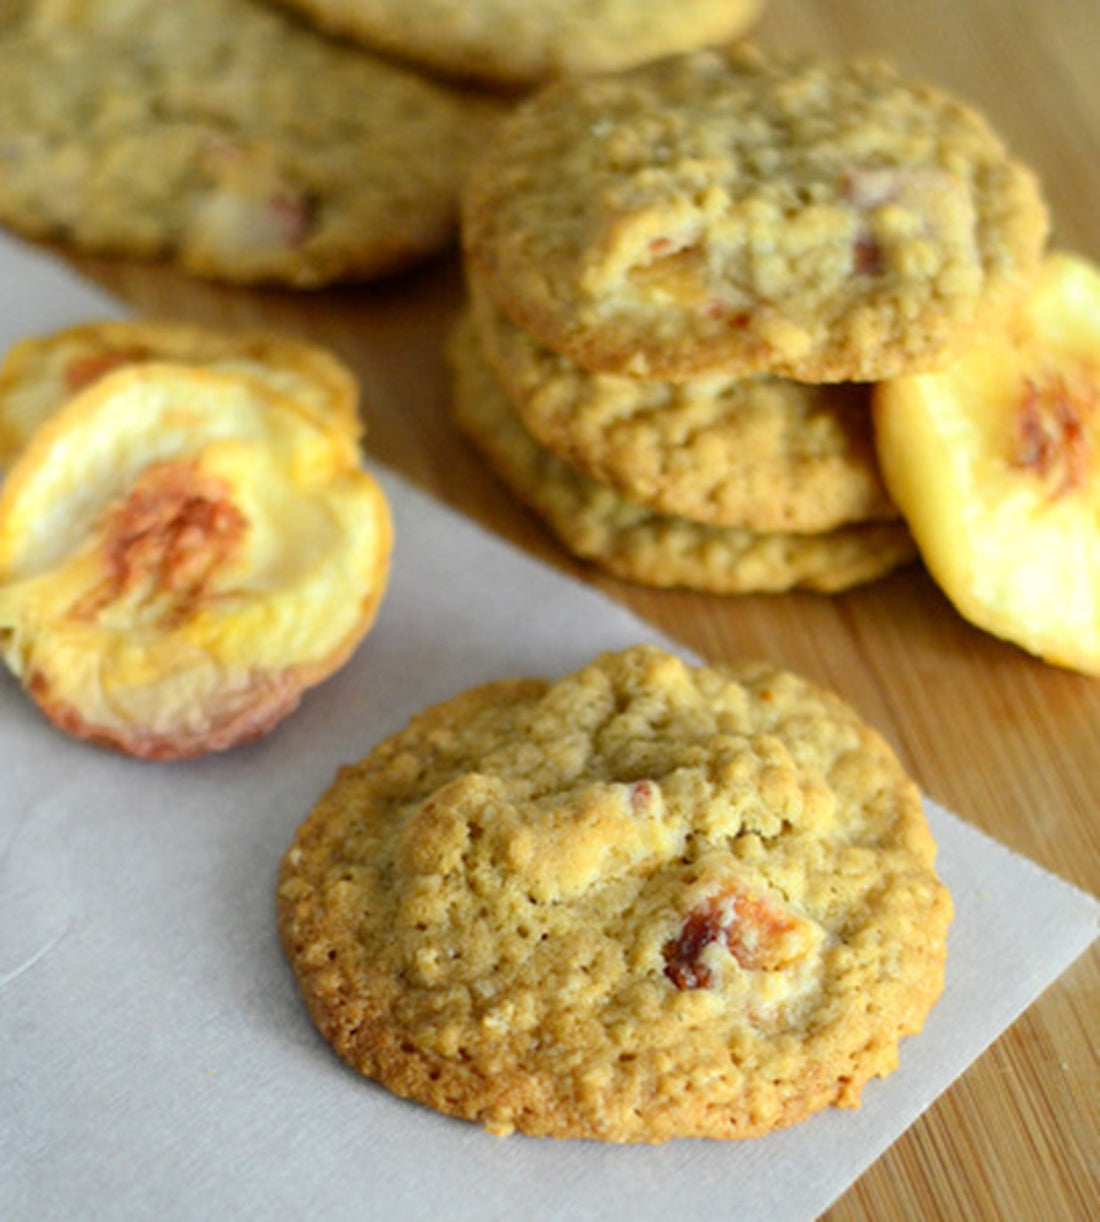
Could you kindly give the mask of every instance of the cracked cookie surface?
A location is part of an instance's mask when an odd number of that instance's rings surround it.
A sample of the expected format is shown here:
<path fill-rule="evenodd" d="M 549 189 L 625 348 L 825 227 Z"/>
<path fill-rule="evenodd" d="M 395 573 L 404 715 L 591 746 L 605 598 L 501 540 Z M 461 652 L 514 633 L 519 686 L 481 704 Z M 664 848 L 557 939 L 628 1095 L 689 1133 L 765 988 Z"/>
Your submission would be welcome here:
<path fill-rule="evenodd" d="M 344 1059 L 395 1092 L 502 1132 L 653 1142 L 686 1135 L 733 1138 L 763 1134 L 830 1105 L 856 1106 L 866 1080 L 895 1068 L 900 1037 L 918 1031 L 942 987 L 950 899 L 933 871 L 935 850 L 916 790 L 885 743 L 837 698 L 771 667 L 693 668 L 653 646 L 609 654 L 559 681 L 503 679 L 429 709 L 339 777 L 302 826 L 282 863 L 278 891 L 280 934 L 314 1021 Z"/>
<path fill-rule="evenodd" d="M 738 49 L 674 57 L 624 74 L 557 83 L 515 111 L 471 176 L 462 201 L 466 255 L 498 307 L 547 346 L 589 369 L 671 379 L 767 372 L 804 381 L 869 381 L 946 360 L 1004 320 L 1036 275 L 1048 218 L 1033 174 L 1009 156 L 1000 140 L 977 113 L 930 86 L 905 80 L 883 64 L 781 58 Z"/>

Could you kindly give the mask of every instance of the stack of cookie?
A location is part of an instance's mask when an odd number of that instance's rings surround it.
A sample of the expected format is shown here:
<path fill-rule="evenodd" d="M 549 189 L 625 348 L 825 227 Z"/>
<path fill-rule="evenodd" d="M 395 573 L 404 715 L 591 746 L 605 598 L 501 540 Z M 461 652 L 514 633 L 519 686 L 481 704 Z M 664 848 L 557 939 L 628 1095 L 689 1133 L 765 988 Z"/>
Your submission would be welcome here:
<path fill-rule="evenodd" d="M 776 59 L 752 50 L 690 53 L 622 74 L 553 85 L 518 109 L 474 171 L 463 200 L 464 241 L 472 304 L 452 343 L 455 418 L 519 497 L 532 506 L 573 552 L 631 580 L 720 592 L 806 588 L 833 592 L 883 574 L 916 554 L 879 477 L 872 436 L 869 389 L 875 381 L 943 363 L 1002 325 L 1035 278 L 1046 233 L 1046 212 L 1033 174 L 1013 160 L 979 115 L 934 89 L 904 80 L 883 64 Z"/>

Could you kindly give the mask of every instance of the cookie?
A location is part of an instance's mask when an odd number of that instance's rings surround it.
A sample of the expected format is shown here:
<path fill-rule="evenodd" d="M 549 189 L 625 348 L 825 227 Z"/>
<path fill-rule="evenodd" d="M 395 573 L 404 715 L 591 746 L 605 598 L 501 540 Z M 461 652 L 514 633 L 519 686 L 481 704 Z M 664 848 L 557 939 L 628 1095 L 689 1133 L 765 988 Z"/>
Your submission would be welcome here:
<path fill-rule="evenodd" d="M 766 665 L 696 669 L 651 646 L 606 655 L 559 681 L 506 679 L 469 691 L 426 711 L 339 776 L 299 829 L 281 864 L 278 899 L 281 938 L 315 1024 L 342 1057 L 398 1094 L 503 1132 L 653 1143 L 680 1136 L 738 1138 L 762 1135 L 832 1105 L 856 1107 L 866 1081 L 896 1068 L 900 1038 L 918 1031 L 942 988 L 951 899 L 934 872 L 935 847 L 916 790 L 887 744 L 834 695 Z"/>
<path fill-rule="evenodd" d="M 358 410 L 358 387 L 352 372 L 328 352 L 316 346 L 284 336 L 259 332 L 241 332 L 166 322 L 107 321 L 82 325 L 47 335 L 24 339 L 13 346 L 0 364 L 0 472 L 9 465 L 39 425 L 69 399 L 109 372 L 126 366 L 152 362 L 179 363 L 252 377 L 318 414 L 322 421 L 345 429 L 355 439 L 362 431 Z"/>
<path fill-rule="evenodd" d="M 540 445 L 528 433 L 489 370 L 468 327 L 459 329 L 450 350 L 454 379 L 453 418 L 516 497 L 535 512 L 570 552 L 624 579 L 659 587 L 683 587 L 713 593 L 779 592 L 797 587 L 831 594 L 877 578 L 916 558 L 915 547 L 907 529 L 898 521 L 862 523 L 819 533 L 759 532 L 719 527 L 685 518 L 659 514 L 584 475 Z"/>
<path fill-rule="evenodd" d="M 496 378 L 534 439 L 594 479 L 660 513 L 756 532 L 825 531 L 854 522 L 898 517 L 878 471 L 872 435 L 869 385 L 848 383 L 811 385 L 765 375 L 672 382 L 591 373 L 540 345 L 494 306 L 484 293 L 473 292 L 477 337 Z"/>
<path fill-rule="evenodd" d="M 762 0 L 681 0 L 675 6 L 653 0 L 418 0 L 413 6 L 398 0 L 281 0 L 329 32 L 349 37 L 367 46 L 417 62 L 433 72 L 495 86 L 526 87 L 562 74 L 619 70 L 661 56 L 730 41 L 742 35 L 758 16 Z"/>
<path fill-rule="evenodd" d="M 56 240 L 86 252 L 171 261 L 193 274 L 231 282 L 267 282 L 306 288 L 338 280 L 364 279 L 396 271 L 450 244 L 456 230 L 458 184 L 498 111 L 350 47 L 328 41 L 292 18 L 254 0 L 198 0 L 179 6 L 152 0 L 40 0 L 0 27 L 0 220 L 28 237 Z"/>
<path fill-rule="evenodd" d="M 588 369 L 676 380 L 713 375 L 743 376 L 764 372 L 805 381 L 869 381 L 945 361 L 1000 324 L 1034 279 L 1046 232 L 1046 211 L 1033 173 L 1012 159 L 981 117 L 951 97 L 875 63 L 782 58 L 738 49 L 674 57 L 621 75 L 559 82 L 524 104 L 506 121 L 464 191 L 463 218 L 467 257 L 498 307 L 545 345 Z"/>
<path fill-rule="evenodd" d="M 388 506 L 378 483 L 362 469 L 352 433 L 248 375 L 153 362 L 109 372 L 54 412 L 35 432 L 8 473 L 0 498 L 0 654 L 51 722 L 71 735 L 145 759 L 181 759 L 239 745 L 267 732 L 297 707 L 303 693 L 343 665 L 371 626 L 387 583 L 392 533 Z"/>

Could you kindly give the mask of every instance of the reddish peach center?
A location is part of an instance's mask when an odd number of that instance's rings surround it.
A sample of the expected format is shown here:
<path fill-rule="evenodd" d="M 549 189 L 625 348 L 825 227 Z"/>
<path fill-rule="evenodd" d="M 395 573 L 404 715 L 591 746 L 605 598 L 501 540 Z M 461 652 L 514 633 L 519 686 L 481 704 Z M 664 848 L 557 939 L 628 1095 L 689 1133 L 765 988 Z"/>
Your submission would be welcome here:
<path fill-rule="evenodd" d="M 1055 479 L 1054 497 L 1085 485 L 1092 457 L 1092 447 L 1086 424 L 1088 415 L 1096 406 L 1096 386 L 1084 382 L 1070 390 L 1061 374 L 1051 374 L 1039 381 L 1027 379 L 1025 392 L 1018 409 L 1014 465 L 1045 478 Z"/>
<path fill-rule="evenodd" d="M 173 604 L 166 616 L 174 622 L 186 617 L 208 594 L 215 575 L 239 547 L 247 526 L 246 519 L 229 499 L 224 484 L 200 472 L 193 462 L 171 461 L 153 465 L 142 474 L 127 496 L 110 507 L 103 520 L 101 547 L 106 574 L 102 582 L 73 609 L 76 618 L 92 618 L 111 603 L 142 588 L 147 599 L 169 595 Z"/>

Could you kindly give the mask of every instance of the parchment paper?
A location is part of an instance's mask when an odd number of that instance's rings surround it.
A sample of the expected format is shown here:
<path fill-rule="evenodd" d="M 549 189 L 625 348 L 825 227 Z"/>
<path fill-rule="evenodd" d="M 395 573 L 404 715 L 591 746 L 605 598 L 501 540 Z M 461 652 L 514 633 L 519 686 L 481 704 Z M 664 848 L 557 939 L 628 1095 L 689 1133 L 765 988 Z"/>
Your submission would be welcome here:
<path fill-rule="evenodd" d="M 790 1130 L 748 1143 L 675 1142 L 655 1148 L 496 1137 L 391 1096 L 346 1068 L 314 1032 L 277 944 L 273 896 L 276 867 L 299 822 L 342 763 L 358 758 L 417 710 L 473 684 L 509 674 L 564 674 L 603 649 L 662 639 L 654 630 L 592 590 L 537 564 L 382 470 L 398 528 L 394 578 L 377 625 L 349 667 L 307 697 L 302 708 L 267 739 L 224 756 L 174 765 L 145 765 L 67 739 L 47 725 L 10 676 L 0 676 L 0 1216 L 13 1222 L 71 1219 L 359 1219 L 414 1220 L 723 1218 L 778 1222 L 813 1219 L 1093 940 L 1097 903 L 928 802 L 944 877 L 956 899 L 946 992 L 920 1035 L 904 1042 L 899 1071 L 867 1086 L 860 1111 L 827 1113 Z M 0 342 L 120 309 L 54 261 L 0 238 Z"/>

